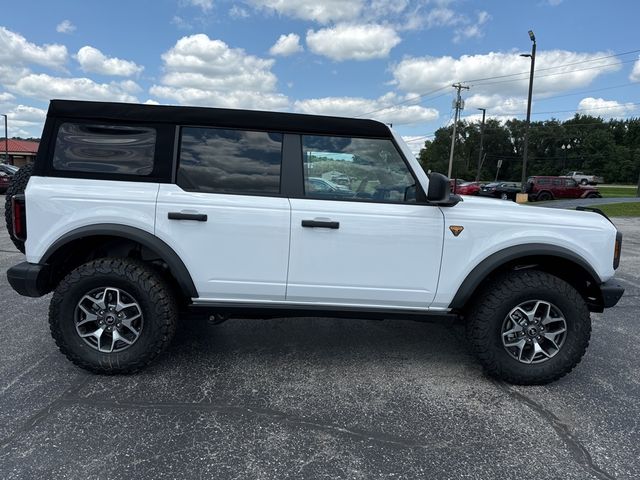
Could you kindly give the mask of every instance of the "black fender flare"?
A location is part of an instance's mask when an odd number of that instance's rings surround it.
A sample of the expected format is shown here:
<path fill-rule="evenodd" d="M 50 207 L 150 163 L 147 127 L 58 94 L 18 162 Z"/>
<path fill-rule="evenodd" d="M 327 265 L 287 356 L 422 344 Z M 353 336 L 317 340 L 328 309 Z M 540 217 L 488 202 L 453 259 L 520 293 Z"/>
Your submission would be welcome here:
<path fill-rule="evenodd" d="M 58 250 L 71 242 L 85 237 L 100 236 L 106 236 L 117 237 L 137 242 L 154 252 L 166 263 L 181 289 L 189 298 L 198 298 L 198 293 L 192 278 L 185 264 L 172 248 L 156 236 L 139 228 L 116 224 L 94 224 L 75 229 L 61 236 L 49 247 L 40 260 L 39 264 L 47 264 L 49 260 Z"/>
<path fill-rule="evenodd" d="M 458 289 L 454 297 L 449 306 L 452 309 L 462 309 L 482 282 L 486 278 L 497 269 L 504 265 L 520 258 L 533 257 L 555 257 L 570 261 L 584 269 L 592 278 L 599 285 L 602 281 L 597 273 L 587 261 L 577 254 L 566 248 L 554 245 L 537 243 L 525 244 L 509 247 L 493 254 L 481 261 L 467 276 Z"/>

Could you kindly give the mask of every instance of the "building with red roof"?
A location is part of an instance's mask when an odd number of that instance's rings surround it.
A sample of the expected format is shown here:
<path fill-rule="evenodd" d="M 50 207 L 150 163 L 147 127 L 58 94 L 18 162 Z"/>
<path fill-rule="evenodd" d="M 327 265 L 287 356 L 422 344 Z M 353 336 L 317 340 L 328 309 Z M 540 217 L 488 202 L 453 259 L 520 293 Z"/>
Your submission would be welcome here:
<path fill-rule="evenodd" d="M 7 163 L 18 166 L 22 166 L 29 163 L 33 163 L 35 159 L 39 145 L 38 141 L 10 139 L 6 143 L 4 138 L 0 138 L 0 162 Z M 8 158 L 4 155 L 8 154 Z"/>

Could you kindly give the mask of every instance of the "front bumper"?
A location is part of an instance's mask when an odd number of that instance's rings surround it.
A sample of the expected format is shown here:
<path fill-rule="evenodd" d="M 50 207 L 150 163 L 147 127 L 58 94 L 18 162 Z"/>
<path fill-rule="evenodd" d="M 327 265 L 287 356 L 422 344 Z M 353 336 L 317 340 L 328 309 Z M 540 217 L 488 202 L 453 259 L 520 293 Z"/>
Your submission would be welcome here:
<path fill-rule="evenodd" d="M 50 292 L 50 270 L 48 265 L 35 264 L 27 262 L 23 262 L 8 269 L 7 274 L 7 278 L 9 283 L 14 290 L 21 295 L 31 297 L 40 297 Z"/>
<path fill-rule="evenodd" d="M 603 283 L 599 286 L 602 297 L 603 303 L 603 308 L 609 308 L 615 306 L 618 302 L 624 293 L 625 289 L 613 279 Z"/>

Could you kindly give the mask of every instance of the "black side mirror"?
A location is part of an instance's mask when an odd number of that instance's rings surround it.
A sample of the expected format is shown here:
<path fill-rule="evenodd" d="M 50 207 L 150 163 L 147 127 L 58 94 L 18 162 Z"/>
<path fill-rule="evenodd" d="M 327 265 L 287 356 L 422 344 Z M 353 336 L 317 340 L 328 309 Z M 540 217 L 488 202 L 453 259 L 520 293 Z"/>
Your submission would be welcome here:
<path fill-rule="evenodd" d="M 449 179 L 445 175 L 434 172 L 429 173 L 429 183 L 427 195 L 427 201 L 435 203 L 445 203 L 449 201 L 450 197 L 450 188 Z"/>

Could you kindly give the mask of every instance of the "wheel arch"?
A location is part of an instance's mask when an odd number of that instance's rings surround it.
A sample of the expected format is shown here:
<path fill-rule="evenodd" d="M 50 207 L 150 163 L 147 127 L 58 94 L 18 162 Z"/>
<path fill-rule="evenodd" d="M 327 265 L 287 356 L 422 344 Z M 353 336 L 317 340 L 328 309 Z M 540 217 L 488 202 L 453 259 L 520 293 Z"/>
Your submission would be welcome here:
<path fill-rule="evenodd" d="M 461 284 L 449 306 L 452 310 L 463 311 L 469 302 L 478 292 L 487 280 L 505 271 L 525 269 L 537 269 L 554 275 L 566 281 L 576 288 L 586 301 L 591 311 L 602 311 L 604 307 L 601 293 L 598 287 L 602 281 L 597 273 L 586 260 L 570 250 L 559 246 L 544 244 L 525 244 L 506 248 L 487 257 L 475 266 Z"/>
<path fill-rule="evenodd" d="M 135 249 L 138 255 L 157 259 L 164 263 L 174 285 L 178 287 L 186 299 L 197 298 L 198 294 L 192 278 L 184 263 L 173 249 L 163 241 L 151 233 L 135 227 L 115 224 L 95 224 L 74 229 L 59 238 L 46 250 L 39 263 L 51 265 L 51 270 L 53 275 L 63 276 L 71 270 L 88 260 L 95 258 L 98 251 L 105 256 L 130 255 Z M 61 278 L 51 278 L 51 282 L 54 287 Z"/>

